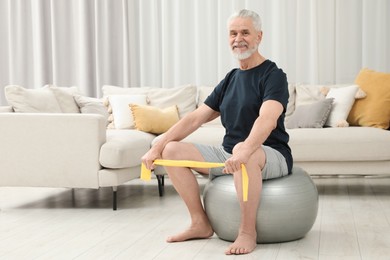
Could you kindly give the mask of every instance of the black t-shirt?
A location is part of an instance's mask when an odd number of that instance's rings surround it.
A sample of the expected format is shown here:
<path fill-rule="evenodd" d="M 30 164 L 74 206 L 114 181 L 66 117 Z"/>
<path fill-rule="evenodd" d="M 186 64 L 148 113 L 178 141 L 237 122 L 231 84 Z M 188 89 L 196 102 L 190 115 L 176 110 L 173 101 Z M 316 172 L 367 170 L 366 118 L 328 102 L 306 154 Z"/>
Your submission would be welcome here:
<path fill-rule="evenodd" d="M 289 136 L 285 129 L 284 121 L 289 95 L 286 74 L 272 62 L 267 60 L 258 66 L 248 70 L 233 69 L 226 76 L 216 87 L 212 93 L 205 99 L 205 104 L 214 110 L 220 112 L 221 116 L 221 121 L 226 130 L 222 145 L 227 153 L 232 153 L 233 148 L 236 144 L 245 140 L 248 136 L 252 128 L 255 121 L 259 115 L 259 110 L 263 102 L 267 100 L 274 100 L 279 102 L 283 105 L 284 110 L 277 122 L 277 126 L 263 144 L 272 147 L 281 153 L 286 159 L 289 171 L 291 173 L 292 165 L 292 158 L 290 146 L 288 146 Z"/>

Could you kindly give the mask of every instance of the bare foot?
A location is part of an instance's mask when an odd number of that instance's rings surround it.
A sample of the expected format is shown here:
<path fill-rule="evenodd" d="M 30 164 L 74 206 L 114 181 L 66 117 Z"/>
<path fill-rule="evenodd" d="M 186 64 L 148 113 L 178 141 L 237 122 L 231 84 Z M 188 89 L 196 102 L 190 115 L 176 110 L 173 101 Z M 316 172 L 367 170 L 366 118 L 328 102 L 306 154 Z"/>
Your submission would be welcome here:
<path fill-rule="evenodd" d="M 198 225 L 193 225 L 188 229 L 183 232 L 173 236 L 168 237 L 166 241 L 169 242 L 180 242 L 193 239 L 203 239 L 208 238 L 212 236 L 214 232 L 210 224 L 200 224 Z"/>
<path fill-rule="evenodd" d="M 245 233 L 241 232 L 238 236 L 234 243 L 231 245 L 229 247 L 225 252 L 226 255 L 230 255 L 234 254 L 235 255 L 247 254 L 253 251 L 256 247 L 256 235 L 252 235 Z"/>

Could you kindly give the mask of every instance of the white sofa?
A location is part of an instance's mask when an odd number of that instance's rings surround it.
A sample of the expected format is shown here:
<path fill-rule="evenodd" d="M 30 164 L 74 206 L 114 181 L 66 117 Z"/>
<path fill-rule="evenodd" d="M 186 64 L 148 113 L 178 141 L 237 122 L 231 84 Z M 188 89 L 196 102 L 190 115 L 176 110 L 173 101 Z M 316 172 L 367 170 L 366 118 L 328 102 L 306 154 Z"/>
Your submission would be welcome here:
<path fill-rule="evenodd" d="M 85 188 L 113 187 L 113 208 L 116 209 L 116 187 L 140 176 L 140 158 L 150 147 L 156 135 L 133 129 L 107 129 L 106 117 L 100 115 L 85 113 L 15 113 L 13 106 L 2 106 L 0 110 L 0 167 L 0 186 L 22 186 Z M 312 175 L 390 175 L 390 131 L 371 127 L 355 127 L 300 128 L 288 129 L 295 166 L 299 166 Z M 179 108 L 180 117 L 193 110 L 197 105 L 202 103 L 212 89 L 211 87 L 198 87 L 189 85 L 170 89 L 138 88 L 122 88 L 111 86 L 103 87 L 104 96 L 146 94 L 150 106 L 163 107 L 174 104 Z M 217 119 L 201 127 L 184 141 L 214 144 L 220 144 L 225 130 Z M 295 108 L 299 106 L 299 97 L 295 86 L 290 85 L 290 105 L 287 111 L 288 118 L 293 115 Z M 155 171 L 158 178 L 160 195 L 163 195 L 164 171 L 160 168 Z"/>
<path fill-rule="evenodd" d="M 121 155 L 122 151 L 118 151 L 115 138 L 106 132 L 106 124 L 102 116 L 90 114 L 60 114 L 0 113 L 0 164 L 1 168 L 0 175 L 0 186 L 10 187 L 14 186 L 25 187 L 52 187 L 85 188 L 113 187 L 113 210 L 117 208 L 116 196 L 117 186 L 139 177 L 140 167 L 136 156 L 147 150 L 153 137 L 148 138 L 143 136 L 130 142 L 139 144 L 134 155 L 128 157 L 127 163 L 122 163 L 121 167 L 112 166 L 111 154 L 114 158 L 116 154 Z M 129 140 L 133 140 L 137 133 L 127 135 Z M 104 167 L 105 163 L 111 163 L 111 167 Z"/>

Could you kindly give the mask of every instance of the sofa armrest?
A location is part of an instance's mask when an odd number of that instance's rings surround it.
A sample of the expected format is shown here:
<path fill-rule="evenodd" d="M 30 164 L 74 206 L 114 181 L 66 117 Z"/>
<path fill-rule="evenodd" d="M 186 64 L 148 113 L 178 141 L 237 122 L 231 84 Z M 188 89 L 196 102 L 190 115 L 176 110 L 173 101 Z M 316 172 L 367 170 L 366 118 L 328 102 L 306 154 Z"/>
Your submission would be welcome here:
<path fill-rule="evenodd" d="M 99 188 L 98 172 L 101 167 L 99 163 L 99 156 L 100 148 L 105 141 L 106 135 L 105 120 L 102 116 L 93 114 L 64 114 L 32 113 L 0 113 L 0 186 L 28 186 L 51 187 L 94 188 Z"/>

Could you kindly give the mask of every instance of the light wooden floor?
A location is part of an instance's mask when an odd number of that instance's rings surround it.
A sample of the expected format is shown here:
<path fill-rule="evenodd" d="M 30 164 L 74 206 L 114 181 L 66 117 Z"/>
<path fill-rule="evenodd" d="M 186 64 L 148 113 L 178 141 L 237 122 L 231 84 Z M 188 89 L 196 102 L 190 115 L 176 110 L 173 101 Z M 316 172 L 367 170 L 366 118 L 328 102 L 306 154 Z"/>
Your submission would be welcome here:
<path fill-rule="evenodd" d="M 118 211 L 111 211 L 111 189 L 107 188 L 98 190 L 78 189 L 74 190 L 45 188 L 0 188 L 0 259 L 171 259 L 280 259 L 284 260 L 289 259 L 390 259 L 390 178 L 373 178 L 351 177 L 346 178 L 328 177 L 313 177 L 320 195 L 318 217 L 311 231 L 303 239 L 289 243 L 259 245 L 252 254 L 244 256 L 226 256 L 222 253 L 230 243 L 220 240 L 215 235 L 212 239 L 169 244 L 164 241 L 167 236 L 180 231 L 188 225 L 188 216 L 183 204 L 168 180 L 166 182 L 166 193 L 162 199 L 158 195 L 155 179 L 148 183 L 138 180 L 133 181 L 119 188 L 118 193 L 119 207 Z M 200 178 L 201 189 L 207 180 Z"/>

